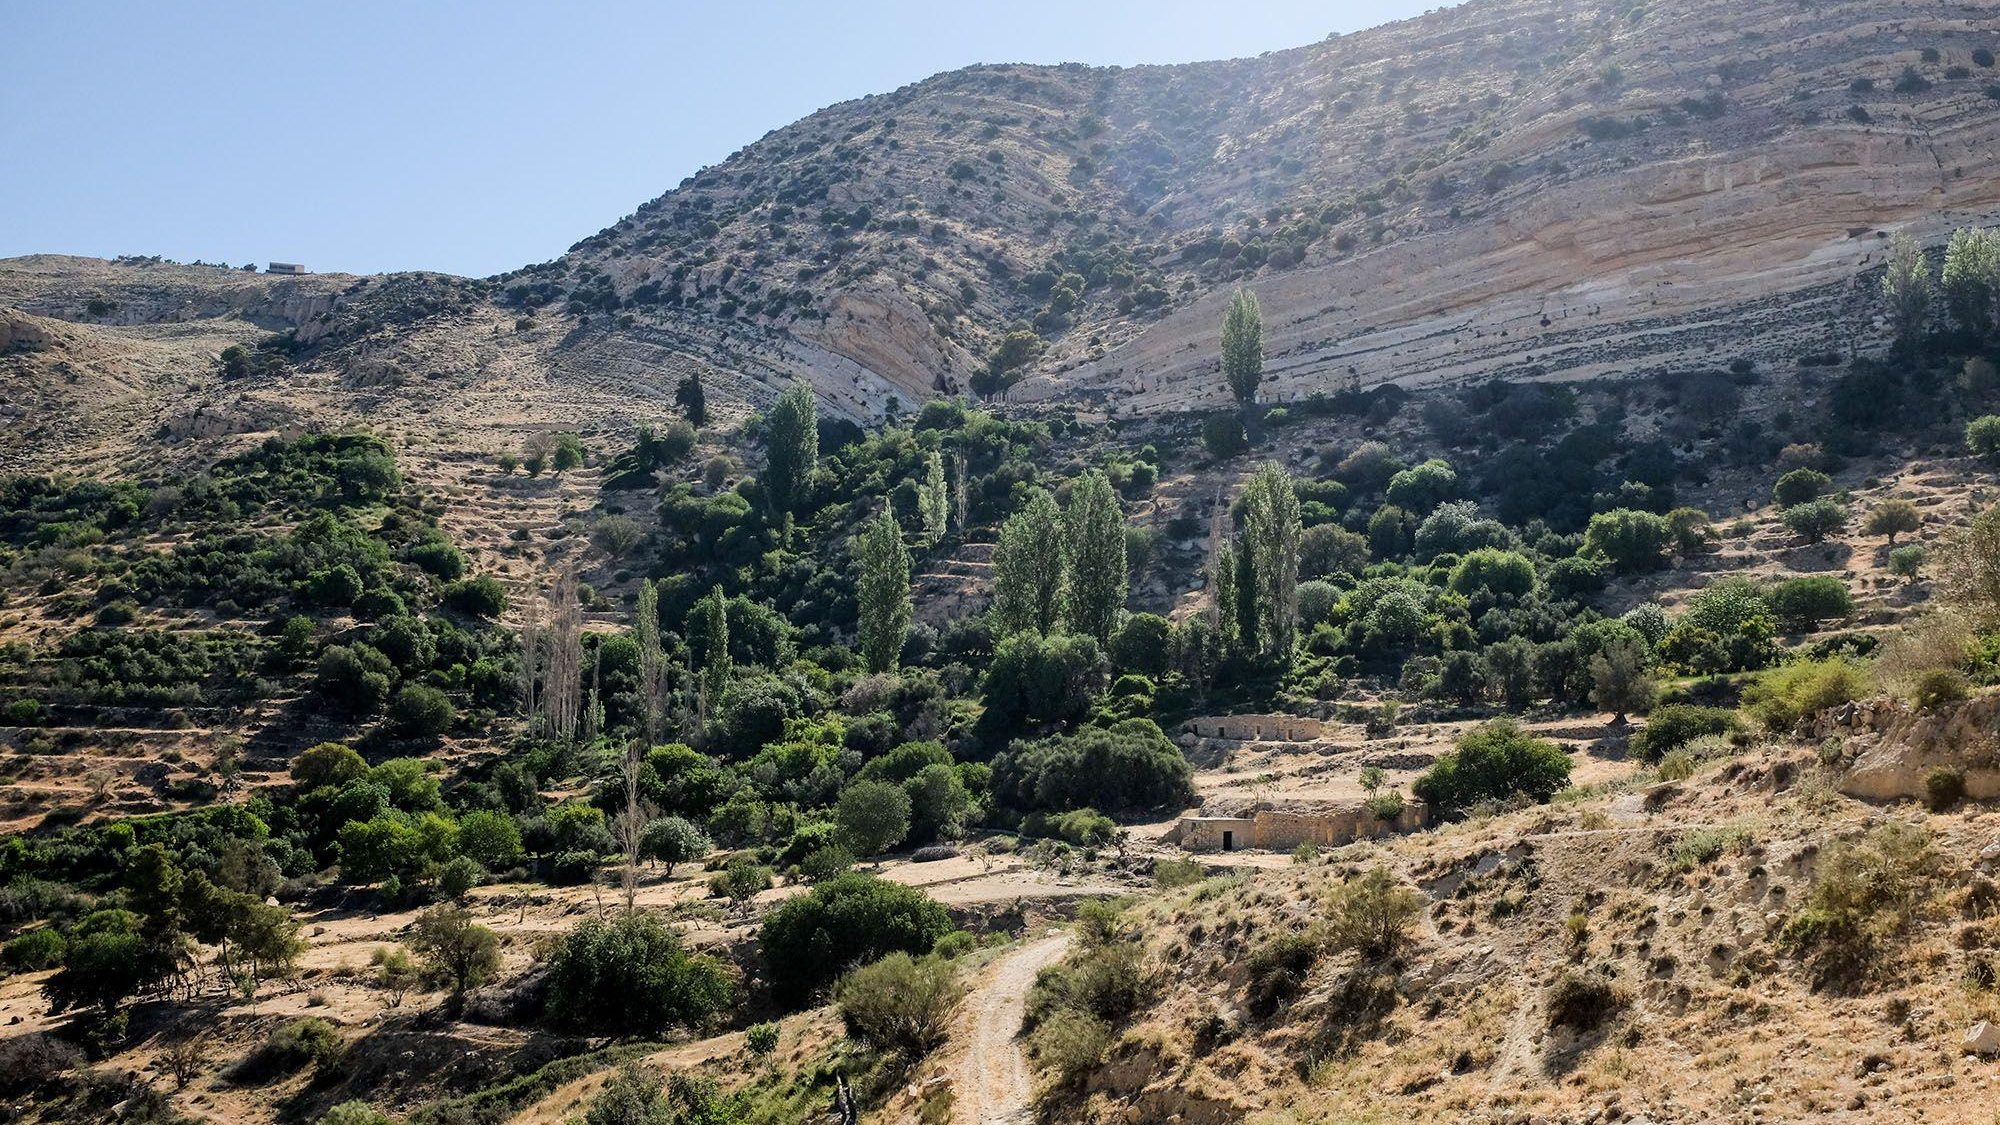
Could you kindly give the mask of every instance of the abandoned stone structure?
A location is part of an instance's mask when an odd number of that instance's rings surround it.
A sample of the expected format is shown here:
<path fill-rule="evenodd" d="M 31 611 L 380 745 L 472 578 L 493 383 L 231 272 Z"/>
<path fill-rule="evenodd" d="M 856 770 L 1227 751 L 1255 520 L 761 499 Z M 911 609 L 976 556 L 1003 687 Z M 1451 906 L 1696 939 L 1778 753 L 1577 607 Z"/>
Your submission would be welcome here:
<path fill-rule="evenodd" d="M 1244 714 L 1202 717 L 1189 720 L 1188 729 L 1198 737 L 1243 741 L 1308 742 L 1320 740 L 1325 733 L 1321 720 L 1302 716 L 1285 714 Z"/>
<path fill-rule="evenodd" d="M 1246 849 L 1287 851 L 1307 843 L 1323 847 L 1337 847 L 1361 839 L 1415 830 L 1428 824 L 1428 811 L 1424 803 L 1406 800 L 1398 817 L 1390 820 L 1378 819 L 1362 806 L 1253 808 L 1234 815 L 1203 815 L 1199 812 L 1183 817 L 1167 838 L 1190 851 L 1228 851 Z"/>

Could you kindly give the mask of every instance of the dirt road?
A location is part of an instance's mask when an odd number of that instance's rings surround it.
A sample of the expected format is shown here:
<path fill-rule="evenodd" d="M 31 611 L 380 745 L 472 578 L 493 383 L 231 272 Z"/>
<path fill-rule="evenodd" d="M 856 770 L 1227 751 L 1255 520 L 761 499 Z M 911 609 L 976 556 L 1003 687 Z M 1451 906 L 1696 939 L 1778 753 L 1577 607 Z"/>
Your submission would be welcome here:
<path fill-rule="evenodd" d="M 1026 995 L 1040 970 L 1056 962 L 1068 948 L 1069 934 L 1060 933 L 1028 943 L 999 960 L 976 982 L 961 1011 L 953 1039 L 966 1045 L 953 1073 L 954 1125 L 1028 1125 L 1032 1120 L 1033 1079 L 1018 1038 L 1023 1023 Z"/>

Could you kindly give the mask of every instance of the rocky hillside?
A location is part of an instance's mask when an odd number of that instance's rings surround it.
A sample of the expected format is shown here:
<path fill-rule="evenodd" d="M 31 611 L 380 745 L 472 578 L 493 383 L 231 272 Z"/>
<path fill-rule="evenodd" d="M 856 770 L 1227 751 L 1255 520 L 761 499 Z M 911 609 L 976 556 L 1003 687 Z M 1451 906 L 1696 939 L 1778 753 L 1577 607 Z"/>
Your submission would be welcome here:
<path fill-rule="evenodd" d="M 762 405 L 789 380 L 810 379 L 831 411 L 861 419 L 954 391 L 998 392 L 1017 402 L 1077 402 L 1124 410 L 1201 409 L 1224 401 L 1213 341 L 1223 302 L 1238 285 L 1254 287 L 1266 307 L 1267 397 L 1287 400 L 1359 385 L 1683 371 L 1748 357 L 1771 362 L 1872 345 L 1869 268 L 1898 229 L 1937 244 L 1950 228 L 2000 218 L 2000 77 L 1994 3 L 1734 1 L 1610 5 L 1565 0 L 1481 0 L 1417 19 L 1252 59 L 1165 67 L 983 66 L 829 108 L 762 138 L 547 263 L 479 282 L 430 274 L 282 278 L 143 260 L 19 259 L 0 266 L 10 342 L 0 373 L 32 449 L 75 444 L 78 408 L 121 402 L 152 417 L 203 413 L 198 429 L 234 428 L 212 416 L 274 389 L 237 380 L 219 402 L 199 378 L 145 384 L 144 371 L 203 371 L 227 344 L 290 333 L 289 368 L 321 377 L 328 391 L 285 409 L 375 415 L 414 386 L 446 390 L 524 376 L 558 402 L 663 399 L 687 372 L 701 372 L 718 404 Z"/>
<path fill-rule="evenodd" d="M 1247 283 L 1264 299 L 1276 396 L 1299 397 L 1354 381 L 1419 383 L 1479 375 L 1572 376 L 1715 361 L 1745 351 L 1780 357 L 1852 343 L 1854 279 L 1897 228 L 1931 238 L 1997 208 L 1994 4 L 1728 2 L 1602 5 L 1565 0 L 1484 0 L 1421 18 L 1254 59 L 1161 68 L 980 66 L 828 109 L 765 137 L 548 263 L 501 279 L 506 299 L 530 308 L 616 314 L 636 336 L 714 356 L 738 348 L 774 368 L 813 374 L 834 401 L 908 400 L 969 386 L 983 371 L 1021 399 L 1097 397 L 1143 409 L 1209 405 L 1224 398 L 1210 341 L 1228 290 Z"/>

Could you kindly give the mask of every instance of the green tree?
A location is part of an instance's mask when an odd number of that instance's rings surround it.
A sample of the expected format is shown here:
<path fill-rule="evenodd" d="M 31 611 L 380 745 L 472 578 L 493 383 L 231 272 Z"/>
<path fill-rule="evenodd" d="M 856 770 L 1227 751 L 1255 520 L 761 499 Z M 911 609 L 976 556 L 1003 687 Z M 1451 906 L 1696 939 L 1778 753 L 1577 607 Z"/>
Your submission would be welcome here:
<path fill-rule="evenodd" d="M 1558 745 L 1529 735 L 1510 719 L 1499 719 L 1460 736 L 1455 749 L 1442 756 L 1412 786 L 1416 796 L 1441 813 L 1452 813 L 1486 799 L 1503 800 L 1519 793 L 1539 802 L 1548 800 L 1567 783 L 1572 762 Z"/>
<path fill-rule="evenodd" d="M 701 859 L 713 847 L 710 839 L 699 827 L 681 816 L 669 815 L 654 820 L 646 825 L 641 845 L 642 857 L 666 864 L 669 875 L 676 865 Z"/>
<path fill-rule="evenodd" d="M 448 731 L 456 719 L 455 709 L 442 691 L 424 684 L 406 682 L 398 691 L 389 708 L 389 719 L 400 737 L 412 739 L 433 739 Z"/>
<path fill-rule="evenodd" d="M 1245 451 L 1249 444 L 1242 420 L 1238 415 L 1231 413 L 1212 414 L 1204 420 L 1202 428 L 1202 441 L 1204 449 L 1210 457 L 1218 461 L 1225 460 Z"/>
<path fill-rule="evenodd" d="M 489 810 L 474 810 L 463 814 L 458 823 L 458 847 L 461 853 L 477 862 L 489 872 L 504 872 L 520 863 L 523 857 L 521 834 L 513 818 L 503 813 Z"/>
<path fill-rule="evenodd" d="M 960 770 L 951 764 L 931 763 L 902 783 L 912 807 L 910 837 L 918 841 L 956 838 L 975 809 L 975 799 L 964 783 Z"/>
<path fill-rule="evenodd" d="M 325 786 L 338 787 L 367 776 L 369 769 L 367 762 L 358 752 L 344 745 L 331 742 L 322 742 L 300 753 L 290 766 L 290 772 L 296 786 L 304 793 Z"/>
<path fill-rule="evenodd" d="M 1126 602 L 1128 575 L 1124 516 L 1117 496 L 1104 472 L 1093 470 L 1074 481 L 1064 516 L 1066 542 L 1070 550 L 1068 616 L 1075 629 L 1107 645 Z"/>
<path fill-rule="evenodd" d="M 924 544 L 935 545 L 945 537 L 949 522 L 950 498 L 941 454 L 934 449 L 927 454 L 925 465 L 925 479 L 918 492 L 919 512 L 923 527 Z"/>
<path fill-rule="evenodd" d="M 407 943 L 433 976 L 450 984 L 455 997 L 491 978 L 500 966 L 498 937 L 493 930 L 475 923 L 469 911 L 456 905 L 441 905 L 426 911 L 417 917 Z"/>
<path fill-rule="evenodd" d="M 993 556 L 994 613 L 1001 630 L 1005 635 L 1024 631 L 1053 632 L 1063 618 L 1067 564 L 1062 515 L 1054 499 L 1039 489 L 1002 525 Z"/>
<path fill-rule="evenodd" d="M 846 966 L 870 963 L 897 950 L 919 956 L 929 952 L 940 937 L 954 929 L 947 910 L 919 890 L 862 873 L 850 872 L 816 886 L 810 893 L 787 900 L 767 915 L 759 934 L 759 946 L 775 994 L 781 1003 L 798 1004 L 837 978 Z"/>
<path fill-rule="evenodd" d="M 1449 463 L 1440 459 L 1432 459 L 1397 473 L 1390 479 L 1385 495 L 1387 502 L 1417 514 L 1425 513 L 1455 496 L 1459 478 Z"/>
<path fill-rule="evenodd" d="M 593 918 L 583 921 L 560 940 L 548 962 L 547 1013 L 557 1027 L 611 1034 L 656 1036 L 675 1026 L 703 1027 L 727 1009 L 736 991 L 730 972 L 715 958 L 685 952 L 678 934 L 642 910 L 607 921 Z"/>
<path fill-rule="evenodd" d="M 1593 699 L 1598 707 L 1613 712 L 1615 724 L 1625 724 L 1628 712 L 1648 710 L 1657 694 L 1657 687 L 1649 673 L 1652 658 L 1644 643 L 1631 637 L 1612 637 L 1589 661 Z"/>
<path fill-rule="evenodd" d="M 1156 677 L 1168 671 L 1173 657 L 1174 630 L 1172 623 L 1165 618 L 1152 613 L 1134 613 L 1125 618 L 1109 645 L 1108 653 L 1115 667 L 1122 672 L 1133 672 Z"/>
<path fill-rule="evenodd" d="M 705 645 L 702 655 L 703 669 L 703 686 L 711 700 L 717 700 L 729 683 L 732 670 L 728 618 L 728 601 L 718 583 L 694 608 L 689 617 L 700 619 Z"/>
<path fill-rule="evenodd" d="M 1990 462 L 2000 462 L 2000 415 L 1985 415 L 1968 422 L 1965 431 L 1965 444 L 1970 452 Z"/>
<path fill-rule="evenodd" d="M 705 390 L 698 372 L 690 372 L 682 378 L 676 388 L 675 401 L 687 422 L 698 428 L 706 425 L 708 417 L 706 405 Z"/>
<path fill-rule="evenodd" d="M 1232 298 L 1224 319 L 1221 345 L 1223 374 L 1226 382 L 1238 402 L 1247 407 L 1255 403 L 1258 387 L 1262 377 L 1264 357 L 1261 335 L 1261 311 L 1255 295 L 1246 289 L 1238 289 Z"/>
<path fill-rule="evenodd" d="M 1584 550 L 1607 558 L 1620 572 L 1629 573 L 1645 571 L 1658 567 L 1671 530 L 1665 518 L 1653 513 L 1628 509 L 1617 509 L 1592 516 L 1586 528 Z"/>
<path fill-rule="evenodd" d="M 1883 502 L 1871 511 L 1863 530 L 1868 534 L 1886 536 L 1889 546 L 1894 549 L 1898 534 L 1912 533 L 1920 529 L 1922 521 L 1919 509 L 1909 500 L 1893 498 Z"/>
<path fill-rule="evenodd" d="M 1898 234 L 1890 243 L 1887 269 L 1882 281 L 1882 292 L 1891 323 L 1896 333 L 1898 347 L 1907 354 L 1915 350 L 1928 328 L 1929 314 L 1934 295 L 1934 287 L 1929 266 L 1921 247 L 1906 234 Z"/>
<path fill-rule="evenodd" d="M 1300 506 L 1292 476 L 1278 464 L 1271 461 L 1258 470 L 1245 488 L 1243 498 L 1245 540 L 1255 574 L 1259 615 L 1259 631 L 1266 653 L 1289 659 L 1296 637 L 1300 545 L 1303 531 Z"/>
<path fill-rule="evenodd" d="M 860 650 L 870 670 L 882 673 L 894 669 L 909 632 L 912 611 L 910 587 L 911 557 L 904 542 L 902 530 L 892 511 L 885 508 L 857 534 L 852 551 L 858 570 L 856 589 Z"/>
<path fill-rule="evenodd" d="M 767 461 L 763 479 L 766 502 L 773 515 L 794 514 L 808 498 L 819 452 L 817 399 L 805 383 L 794 383 L 781 396 L 765 417 Z"/>
<path fill-rule="evenodd" d="M 885 782 L 862 780 L 851 783 L 841 792 L 836 809 L 836 820 L 843 838 L 857 855 L 867 856 L 880 854 L 902 842 L 911 829 L 912 803 L 908 792 L 901 786 Z"/>
<path fill-rule="evenodd" d="M 1992 332 L 1994 325 L 1994 305 L 1996 293 L 2000 293 L 2000 230 L 1964 228 L 1953 233 L 1948 242 L 1942 275 L 1942 285 L 1947 303 L 1958 326 L 1964 331 L 1982 337 Z"/>
<path fill-rule="evenodd" d="M 1824 497 L 1794 505 L 1784 510 L 1782 517 L 1784 524 L 1808 544 L 1816 544 L 1845 528 L 1849 517 L 1845 505 L 1835 498 Z"/>
<path fill-rule="evenodd" d="M 1810 501 L 1822 495 L 1831 487 L 1832 481 L 1827 474 L 1808 468 L 1801 468 L 1784 473 L 1773 486 L 1773 500 L 1782 508 Z"/>
<path fill-rule="evenodd" d="M 1782 626 L 1792 632 L 1816 632 L 1826 621 L 1844 618 L 1853 611 L 1853 599 L 1845 583 L 1836 577 L 1827 574 L 1789 579 L 1777 584 L 1767 595 L 1768 604 Z"/>

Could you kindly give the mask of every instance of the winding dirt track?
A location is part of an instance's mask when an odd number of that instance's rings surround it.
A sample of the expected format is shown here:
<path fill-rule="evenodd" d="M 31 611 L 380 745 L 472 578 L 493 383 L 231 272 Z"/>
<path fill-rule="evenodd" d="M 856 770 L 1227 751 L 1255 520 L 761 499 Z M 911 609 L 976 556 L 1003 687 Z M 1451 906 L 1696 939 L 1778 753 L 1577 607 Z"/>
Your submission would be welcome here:
<path fill-rule="evenodd" d="M 1068 948 L 1069 934 L 1061 932 L 1024 945 L 995 963 L 967 996 L 953 1037 L 966 1045 L 952 1076 L 954 1125 L 1028 1125 L 1032 1122 L 1033 1078 L 1018 1039 L 1024 1017 L 1026 996 L 1040 970 L 1056 962 Z"/>

